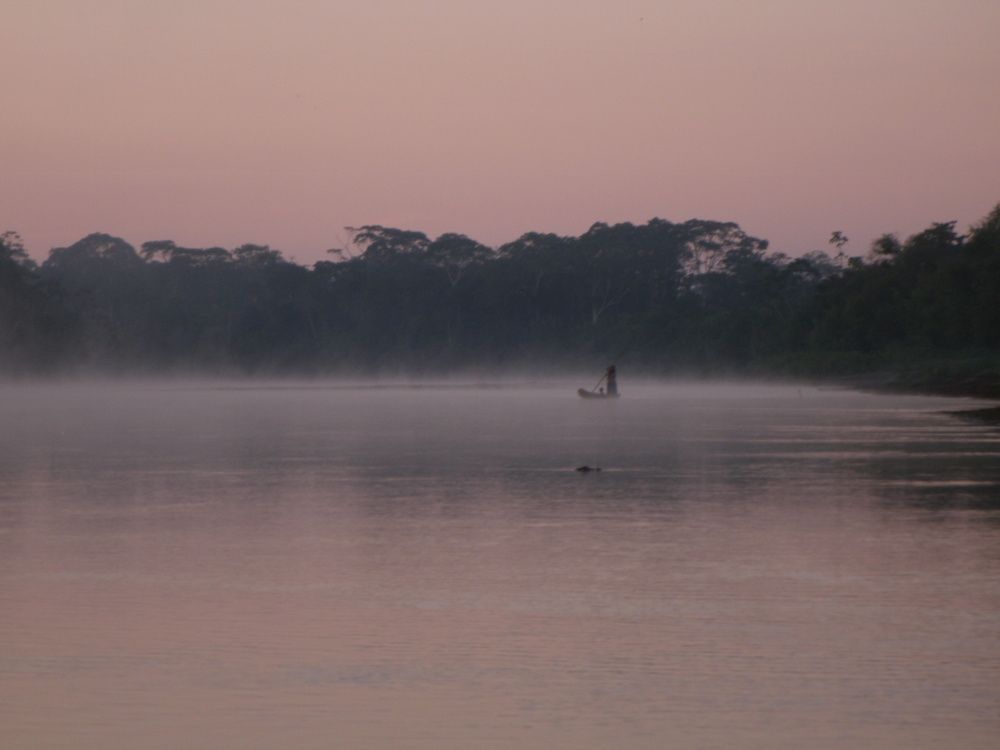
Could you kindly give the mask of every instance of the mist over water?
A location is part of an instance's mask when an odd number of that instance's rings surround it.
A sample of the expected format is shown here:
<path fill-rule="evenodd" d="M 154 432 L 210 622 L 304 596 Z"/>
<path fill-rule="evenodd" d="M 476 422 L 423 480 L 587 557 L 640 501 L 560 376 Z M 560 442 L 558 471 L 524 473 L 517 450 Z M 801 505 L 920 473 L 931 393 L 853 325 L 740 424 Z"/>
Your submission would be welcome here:
<path fill-rule="evenodd" d="M 886 748 L 994 747 L 1000 728 L 1000 646 L 1000 430 L 943 413 L 977 404 L 968 400 L 862 394 L 801 386 L 637 383 L 625 381 L 618 401 L 584 401 L 574 394 L 584 381 L 418 384 L 156 382 L 0 388 L 0 746 L 15 748 L 627 747 Z"/>

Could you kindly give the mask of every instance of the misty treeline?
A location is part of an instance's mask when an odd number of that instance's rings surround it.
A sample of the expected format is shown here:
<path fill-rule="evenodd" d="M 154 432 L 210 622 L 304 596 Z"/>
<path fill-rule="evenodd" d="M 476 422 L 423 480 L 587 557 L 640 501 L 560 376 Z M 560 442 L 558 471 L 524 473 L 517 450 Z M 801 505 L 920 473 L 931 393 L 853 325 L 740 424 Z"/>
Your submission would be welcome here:
<path fill-rule="evenodd" d="M 235 249 L 182 247 L 168 240 L 148 242 L 137 248 L 108 234 L 92 234 L 68 247 L 54 249 L 40 266 L 31 261 L 13 231 L 0 239 L 0 370 L 7 374 L 72 371 L 138 372 L 203 371 L 266 373 L 385 372 L 438 373 L 465 367 L 586 367 L 598 371 L 615 358 L 647 371 L 824 373 L 862 371 L 899 358 L 993 356 L 1000 352 L 1000 206 L 963 237 L 952 222 L 938 223 L 904 241 L 886 234 L 863 256 L 850 257 L 842 251 L 846 238 L 834 232 L 829 250 L 794 258 L 768 252 L 766 241 L 750 236 L 734 223 L 694 220 L 678 223 L 655 219 L 643 225 L 597 223 L 578 238 L 531 232 L 494 250 L 458 233 L 432 239 L 419 232 L 368 225 L 352 231 L 350 244 L 309 268 L 286 260 L 278 250 L 250 244 Z"/>

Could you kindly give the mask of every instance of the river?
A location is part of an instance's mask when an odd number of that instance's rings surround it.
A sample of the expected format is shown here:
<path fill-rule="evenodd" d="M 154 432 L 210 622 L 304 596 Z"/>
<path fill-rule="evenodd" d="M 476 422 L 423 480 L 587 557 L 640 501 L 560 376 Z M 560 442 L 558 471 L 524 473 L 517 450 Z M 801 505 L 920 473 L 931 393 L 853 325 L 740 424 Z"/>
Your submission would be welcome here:
<path fill-rule="evenodd" d="M 636 383 L 625 381 L 618 401 L 584 401 L 575 395 L 576 382 L 352 385 L 348 383 L 157 382 L 0 386 L 0 746 L 6 749 L 343 748 L 996 748 L 1000 736 L 1000 429 L 944 413 L 981 404 L 970 400 L 859 393 L 795 385 Z"/>

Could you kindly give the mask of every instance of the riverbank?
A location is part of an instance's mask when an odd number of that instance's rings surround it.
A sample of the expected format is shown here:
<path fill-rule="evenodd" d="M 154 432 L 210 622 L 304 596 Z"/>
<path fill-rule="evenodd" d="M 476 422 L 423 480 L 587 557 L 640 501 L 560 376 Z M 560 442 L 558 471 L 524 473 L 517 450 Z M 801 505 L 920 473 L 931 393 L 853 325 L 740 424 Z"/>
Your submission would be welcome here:
<path fill-rule="evenodd" d="M 858 389 L 878 392 L 913 393 L 944 396 L 967 397 L 1000 402 L 1000 372 L 990 370 L 974 372 L 927 370 L 872 374 L 861 376 L 854 376 L 844 379 L 844 384 Z M 1000 404 L 990 407 L 951 411 L 950 414 L 992 424 L 1000 424 Z"/>
<path fill-rule="evenodd" d="M 952 411 L 948 413 L 959 417 L 993 425 L 1000 425 L 1000 406 L 979 409 Z"/>
<path fill-rule="evenodd" d="M 1000 373 L 982 373 L 957 377 L 936 375 L 932 373 L 879 373 L 846 377 L 837 381 L 862 390 L 899 393 L 903 392 L 945 396 L 968 397 L 1000 401 Z"/>

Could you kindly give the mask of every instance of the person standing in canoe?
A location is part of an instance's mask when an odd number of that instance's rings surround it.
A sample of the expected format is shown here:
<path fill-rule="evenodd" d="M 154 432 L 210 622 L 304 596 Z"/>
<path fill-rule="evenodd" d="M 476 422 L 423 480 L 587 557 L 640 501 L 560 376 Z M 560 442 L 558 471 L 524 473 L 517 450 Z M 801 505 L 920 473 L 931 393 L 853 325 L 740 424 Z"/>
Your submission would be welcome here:
<path fill-rule="evenodd" d="M 616 367 L 612 363 L 608 368 L 606 372 L 607 395 L 611 397 L 616 397 L 619 395 L 617 386 L 616 375 Z"/>

